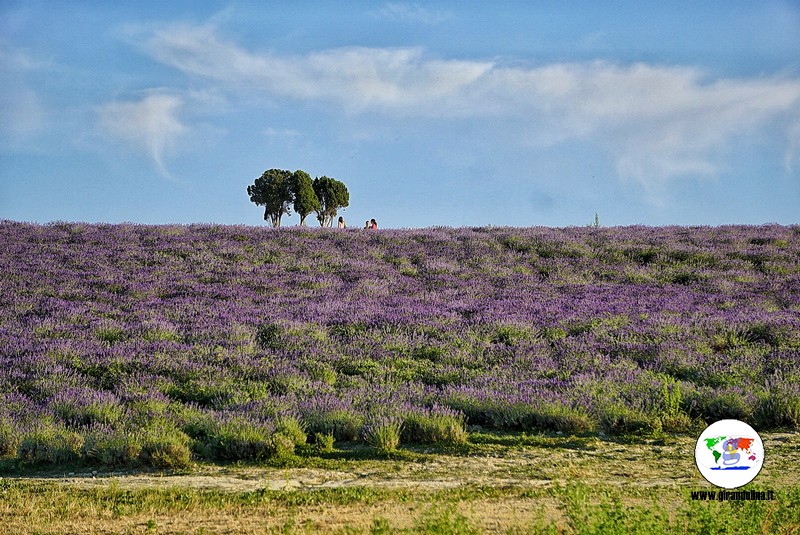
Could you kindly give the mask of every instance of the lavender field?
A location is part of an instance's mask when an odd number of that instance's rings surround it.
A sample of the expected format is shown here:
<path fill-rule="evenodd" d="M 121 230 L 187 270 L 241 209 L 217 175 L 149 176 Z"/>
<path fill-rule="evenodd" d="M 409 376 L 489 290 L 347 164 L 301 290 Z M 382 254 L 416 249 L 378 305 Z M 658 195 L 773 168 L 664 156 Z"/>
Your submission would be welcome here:
<path fill-rule="evenodd" d="M 738 418 L 760 430 L 797 429 L 800 424 L 800 226 L 574 228 L 474 228 L 377 231 L 196 225 L 158 226 L 54 223 L 38 225 L 4 221 L 0 231 L 0 455 L 23 462 L 59 464 L 80 461 L 110 465 L 182 466 L 193 460 L 260 460 L 291 452 L 304 443 L 330 449 L 332 443 L 360 441 L 391 451 L 393 435 L 403 444 L 459 444 L 469 440 L 468 430 L 483 429 L 572 434 L 638 435 L 691 432 L 718 418 Z"/>

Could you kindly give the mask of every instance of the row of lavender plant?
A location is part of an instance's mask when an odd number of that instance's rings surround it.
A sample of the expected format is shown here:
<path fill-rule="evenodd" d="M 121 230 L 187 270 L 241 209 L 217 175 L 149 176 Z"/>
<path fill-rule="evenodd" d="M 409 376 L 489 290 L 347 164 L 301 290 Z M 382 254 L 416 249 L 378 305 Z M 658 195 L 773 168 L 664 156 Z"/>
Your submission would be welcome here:
<path fill-rule="evenodd" d="M 198 225 L 184 226 L 101 225 L 62 223 L 38 225 L 4 221 L 0 233 L 0 454 L 59 463 L 83 457 L 110 464 L 140 461 L 154 465 L 180 465 L 193 455 L 217 459 L 259 459 L 291 450 L 306 441 L 363 440 L 372 443 L 387 428 L 407 442 L 462 442 L 465 423 L 498 429 L 625 434 L 691 430 L 700 423 L 733 416 L 763 429 L 798 428 L 800 411 L 800 227 L 777 226 L 576 228 L 477 228 L 374 231 Z"/>

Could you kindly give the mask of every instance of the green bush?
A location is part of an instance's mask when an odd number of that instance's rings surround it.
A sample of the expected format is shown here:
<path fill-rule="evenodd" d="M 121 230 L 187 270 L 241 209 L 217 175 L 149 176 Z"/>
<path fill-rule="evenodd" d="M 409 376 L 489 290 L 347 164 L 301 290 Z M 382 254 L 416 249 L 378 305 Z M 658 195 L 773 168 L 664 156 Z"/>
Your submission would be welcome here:
<path fill-rule="evenodd" d="M 105 431 L 93 431 L 86 436 L 82 450 L 83 455 L 86 459 L 96 461 L 103 465 L 112 466 L 122 466 L 132 464 L 137 460 L 142 449 L 142 439 L 139 434 L 124 430 L 115 430 L 109 433 Z"/>
<path fill-rule="evenodd" d="M 86 405 L 81 405 L 75 401 L 70 401 L 57 403 L 54 408 L 54 412 L 66 423 L 70 425 L 84 426 L 88 426 L 92 424 L 112 424 L 120 421 L 123 417 L 125 410 L 119 403 L 107 401 L 96 401 Z"/>
<path fill-rule="evenodd" d="M 490 342 L 510 346 L 514 345 L 523 340 L 528 340 L 533 337 L 533 333 L 530 328 L 507 324 L 500 324 L 495 326 Z"/>
<path fill-rule="evenodd" d="M 755 412 L 754 417 L 758 425 L 763 428 L 785 428 L 797 431 L 800 427 L 800 388 L 789 384 L 780 383 L 771 387 L 761 399 Z"/>
<path fill-rule="evenodd" d="M 191 463 L 190 439 L 185 433 L 173 427 L 167 422 L 155 424 L 145 430 L 141 449 L 139 455 L 139 460 L 145 465 L 157 468 L 171 468 L 176 469 L 188 467 Z"/>
<path fill-rule="evenodd" d="M 0 421 L 0 457 L 4 456 L 8 456 L 16 454 L 18 448 L 21 440 L 19 434 L 11 424 L 11 423 L 4 420 Z"/>
<path fill-rule="evenodd" d="M 276 351 L 287 348 L 288 344 L 288 338 L 285 327 L 276 323 L 270 323 L 258 327 L 255 339 L 259 348 L 266 350 Z"/>
<path fill-rule="evenodd" d="M 342 409 L 338 409 L 327 412 L 315 412 L 304 415 L 303 420 L 309 433 L 320 433 L 332 435 L 336 441 L 345 442 L 358 440 L 360 431 L 364 423 L 364 417 L 360 415 L 350 411 Z"/>
<path fill-rule="evenodd" d="M 530 415 L 531 419 L 531 427 L 546 430 L 566 433 L 567 434 L 578 434 L 588 432 L 594 428 L 594 423 L 588 414 L 583 410 L 557 404 L 547 404 L 532 411 Z"/>
<path fill-rule="evenodd" d="M 662 429 L 668 432 L 685 432 L 690 430 L 692 426 L 692 419 L 682 411 L 682 396 L 680 383 L 672 378 L 667 378 L 662 384 L 661 394 L 662 408 L 662 413 L 660 417 Z"/>
<path fill-rule="evenodd" d="M 754 404 L 750 403 L 741 393 L 734 391 L 724 391 L 722 392 L 714 392 L 701 400 L 701 417 L 708 422 L 712 422 L 724 419 L 736 419 L 744 421 L 752 421 L 755 408 Z"/>
<path fill-rule="evenodd" d="M 412 413 L 405 418 L 402 428 L 402 438 L 404 442 L 451 445 L 457 445 L 467 443 L 468 437 L 465 427 L 465 417 L 458 415 L 440 414 Z"/>
<path fill-rule="evenodd" d="M 272 437 L 275 428 L 262 424 L 240 417 L 216 423 L 209 415 L 199 415 L 183 426 L 187 433 L 195 439 L 195 450 L 209 459 L 234 461 L 241 460 L 261 460 L 271 457 L 274 453 Z"/>
<path fill-rule="evenodd" d="M 79 460 L 84 440 L 81 435 L 73 431 L 51 427 L 43 427 L 24 435 L 19 445 L 17 453 L 19 459 L 26 462 L 37 463 L 62 464 L 73 462 Z"/>
<path fill-rule="evenodd" d="M 333 451 L 334 447 L 335 438 L 332 434 L 316 433 L 314 436 L 315 445 L 318 452 L 323 453 L 329 453 Z"/>
<path fill-rule="evenodd" d="M 306 432 L 300 420 L 291 416 L 285 416 L 280 418 L 279 417 L 276 427 L 276 433 L 280 433 L 291 439 L 295 446 L 299 446 L 305 444 L 307 440 Z"/>
<path fill-rule="evenodd" d="M 691 431 L 695 425 L 692 420 L 686 413 L 677 413 L 675 414 L 665 414 L 660 417 L 661 426 L 664 431 L 672 433 L 683 433 Z"/>
<path fill-rule="evenodd" d="M 402 421 L 399 417 L 388 415 L 373 415 L 367 421 L 361 431 L 362 438 L 368 444 L 374 447 L 379 453 L 386 454 L 394 452 L 400 444 L 402 425 Z"/>
<path fill-rule="evenodd" d="M 651 434 L 661 430 L 661 420 L 645 413 L 620 405 L 613 405 L 603 409 L 599 417 L 599 426 L 602 431 L 611 435 L 642 435 Z"/>
<path fill-rule="evenodd" d="M 276 458 L 280 458 L 292 455 L 295 451 L 296 445 L 293 437 L 280 432 L 275 432 L 271 438 L 271 450 Z"/>

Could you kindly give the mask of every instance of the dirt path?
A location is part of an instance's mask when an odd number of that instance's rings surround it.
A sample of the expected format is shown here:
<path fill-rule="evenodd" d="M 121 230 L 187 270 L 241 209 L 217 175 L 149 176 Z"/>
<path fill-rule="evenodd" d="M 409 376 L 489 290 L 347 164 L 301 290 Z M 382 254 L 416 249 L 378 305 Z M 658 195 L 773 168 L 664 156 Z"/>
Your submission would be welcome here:
<path fill-rule="evenodd" d="M 669 442 L 648 440 L 635 444 L 623 444 L 599 439 L 579 447 L 542 447 L 504 448 L 488 454 L 469 456 L 432 454 L 419 461 L 379 460 L 342 461 L 337 469 L 197 466 L 191 474 L 107 472 L 52 474 L 43 477 L 9 478 L 15 479 L 55 481 L 63 485 L 81 488 L 93 488 L 113 485 L 121 489 L 176 487 L 234 492 L 248 492 L 262 490 L 304 490 L 361 486 L 394 489 L 414 488 L 431 490 L 473 486 L 536 488 L 577 480 L 588 484 L 631 485 L 646 487 L 679 487 L 704 486 L 705 482 L 695 468 L 693 455 L 694 439 L 682 437 Z M 767 459 L 756 481 L 764 484 L 800 481 L 800 465 L 789 461 L 800 451 L 800 433 L 763 435 Z"/>

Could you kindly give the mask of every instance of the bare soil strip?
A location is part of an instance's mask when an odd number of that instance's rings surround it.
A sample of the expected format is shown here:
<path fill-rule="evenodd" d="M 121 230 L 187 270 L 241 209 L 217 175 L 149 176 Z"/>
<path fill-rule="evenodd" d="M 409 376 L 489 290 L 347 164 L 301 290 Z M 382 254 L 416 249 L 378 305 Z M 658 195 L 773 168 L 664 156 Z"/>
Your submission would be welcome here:
<path fill-rule="evenodd" d="M 8 478 L 32 481 L 49 481 L 76 488 L 94 488 L 113 485 L 120 489 L 161 488 L 187 488 L 239 493 L 266 490 L 307 490 L 363 486 L 377 488 L 434 490 L 471 486 L 537 488 L 574 481 L 590 484 L 631 485 L 642 487 L 700 487 L 708 485 L 694 466 L 694 438 L 680 437 L 673 440 L 644 440 L 640 443 L 624 444 L 598 439 L 584 448 L 544 447 L 505 448 L 487 455 L 466 456 L 434 454 L 420 462 L 393 460 L 351 461 L 343 464 L 347 469 L 332 470 L 313 468 L 280 468 L 245 466 L 223 467 L 201 464 L 190 474 L 106 472 L 49 474 L 44 476 Z M 774 433 L 763 436 L 766 454 L 765 465 L 754 483 L 780 486 L 800 481 L 800 464 L 788 461 L 800 450 L 800 433 Z"/>

